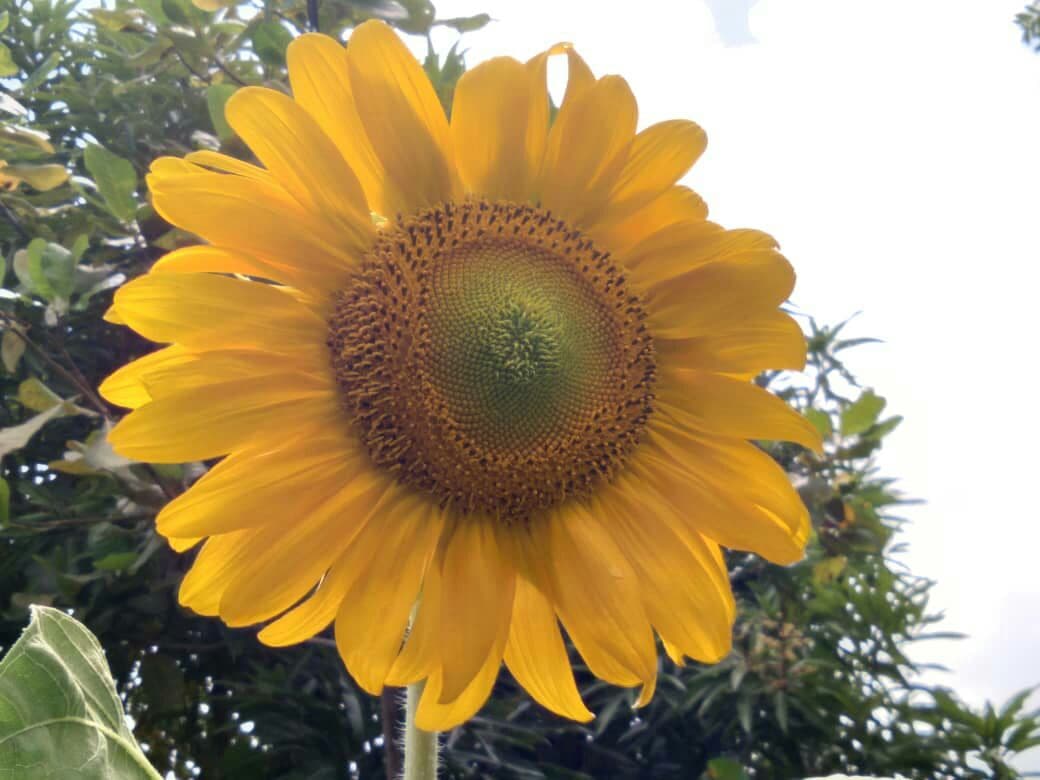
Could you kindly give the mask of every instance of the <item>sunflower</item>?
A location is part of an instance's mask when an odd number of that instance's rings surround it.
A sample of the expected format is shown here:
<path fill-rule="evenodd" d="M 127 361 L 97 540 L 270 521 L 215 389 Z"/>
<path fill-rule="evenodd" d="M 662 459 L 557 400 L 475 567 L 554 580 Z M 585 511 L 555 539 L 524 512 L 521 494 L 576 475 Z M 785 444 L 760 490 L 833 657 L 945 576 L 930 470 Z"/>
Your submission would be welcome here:
<path fill-rule="evenodd" d="M 415 722 L 424 730 L 445 730 L 472 716 L 487 699 L 503 662 L 534 699 L 555 713 L 584 722 L 592 717 L 576 687 L 560 624 L 593 674 L 618 686 L 641 686 L 638 704 L 653 696 L 658 666 L 655 632 L 672 660 L 719 661 L 729 651 L 734 605 L 720 545 L 788 564 L 801 558 L 809 530 L 807 514 L 784 471 L 750 439 L 787 440 L 817 448 L 819 437 L 805 419 L 750 381 L 761 370 L 803 367 L 806 344 L 798 326 L 778 308 L 793 289 L 794 273 L 770 236 L 753 230 L 726 230 L 709 221 L 703 200 L 677 182 L 705 149 L 705 134 L 691 121 L 666 121 L 637 132 L 636 100 L 622 77 L 595 77 L 571 46 L 556 46 L 526 62 L 496 57 L 459 79 L 450 122 L 421 67 L 389 27 L 370 21 L 356 28 L 347 46 L 313 33 L 293 41 L 287 56 L 293 97 L 266 88 L 241 88 L 227 103 L 226 118 L 260 164 L 206 151 L 155 161 L 147 178 L 156 212 L 208 243 L 173 251 L 116 293 L 109 318 L 167 346 L 118 370 L 101 388 L 106 399 L 133 410 L 110 432 L 110 443 L 124 456 L 157 464 L 224 458 L 158 515 L 157 528 L 179 552 L 204 542 L 179 591 L 182 605 L 236 627 L 265 623 L 258 638 L 272 647 L 302 642 L 334 624 L 338 650 L 351 675 L 366 692 L 425 680 Z M 545 83 L 548 57 L 566 55 L 569 82 L 553 120 Z"/>

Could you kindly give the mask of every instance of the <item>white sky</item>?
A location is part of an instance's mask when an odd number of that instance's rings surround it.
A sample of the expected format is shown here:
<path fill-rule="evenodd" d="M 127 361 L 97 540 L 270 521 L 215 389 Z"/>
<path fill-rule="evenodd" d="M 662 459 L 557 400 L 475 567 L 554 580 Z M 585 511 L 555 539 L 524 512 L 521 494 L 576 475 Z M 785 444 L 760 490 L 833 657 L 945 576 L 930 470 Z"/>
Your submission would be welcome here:
<path fill-rule="evenodd" d="M 932 603 L 948 615 L 943 628 L 971 634 L 966 641 L 921 645 L 916 660 L 945 663 L 953 672 L 933 677 L 976 704 L 1040 682 L 1040 583 L 1037 552 L 1040 516 L 1030 495 L 1038 477 L 1033 449 L 1040 439 L 1035 382 L 1037 271 L 1040 243 L 1036 208 L 1040 191 L 1040 57 L 1022 46 L 1012 20 L 1026 0 L 658 0 L 648 3 L 581 0 L 437 0 L 441 17 L 489 11 L 497 22 L 465 38 L 470 66 L 499 53 L 525 58 L 555 41 L 572 40 L 598 74 L 619 73 L 628 79 L 640 103 L 642 126 L 674 116 L 695 119 L 709 134 L 708 152 L 686 181 L 708 199 L 714 219 L 729 227 L 754 226 L 773 232 L 800 274 L 793 302 L 822 321 L 834 323 L 859 310 L 853 333 L 883 338 L 887 343 L 858 349 L 850 363 L 857 374 L 889 399 L 889 412 L 906 416 L 903 426 L 887 440 L 880 466 L 926 505 L 905 510 L 914 523 L 904 535 L 911 570 L 938 580 Z M 1040 770 L 1040 750 L 1034 750 L 1020 765 Z"/>

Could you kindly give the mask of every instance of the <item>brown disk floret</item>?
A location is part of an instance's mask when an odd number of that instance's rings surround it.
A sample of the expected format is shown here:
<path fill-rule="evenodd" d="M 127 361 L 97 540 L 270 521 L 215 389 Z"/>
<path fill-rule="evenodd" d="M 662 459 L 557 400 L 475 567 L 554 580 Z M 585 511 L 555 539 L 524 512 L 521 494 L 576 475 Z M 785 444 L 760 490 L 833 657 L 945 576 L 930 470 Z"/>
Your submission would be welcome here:
<path fill-rule="evenodd" d="M 328 341 L 335 373 L 347 407 L 373 460 L 406 484 L 431 493 L 455 511 L 519 520 L 571 497 L 588 494 L 599 481 L 609 479 L 638 442 L 653 408 L 654 350 L 638 297 L 631 293 L 620 270 L 590 240 L 547 211 L 533 206 L 477 200 L 430 209 L 383 231 L 348 286 L 336 294 Z"/>

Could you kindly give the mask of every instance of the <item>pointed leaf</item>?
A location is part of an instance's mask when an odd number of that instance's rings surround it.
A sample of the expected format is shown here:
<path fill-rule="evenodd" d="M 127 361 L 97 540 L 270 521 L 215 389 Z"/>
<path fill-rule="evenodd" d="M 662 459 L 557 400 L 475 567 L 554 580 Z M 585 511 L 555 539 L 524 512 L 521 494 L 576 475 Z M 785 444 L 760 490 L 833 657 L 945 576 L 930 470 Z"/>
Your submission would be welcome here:
<path fill-rule="evenodd" d="M 23 354 L 26 348 L 26 344 L 23 338 L 16 332 L 13 329 L 9 328 L 4 331 L 0 344 L 0 358 L 7 373 L 14 373 Z"/>
<path fill-rule="evenodd" d="M 84 162 L 111 213 L 119 219 L 127 223 L 133 220 L 137 207 L 134 195 L 137 184 L 137 176 L 130 162 L 98 145 L 91 145 L 84 150 Z"/>
<path fill-rule="evenodd" d="M 885 406 L 886 400 L 882 397 L 877 395 L 868 389 L 862 394 L 858 400 L 843 410 L 841 414 L 841 435 L 846 436 L 852 436 L 863 432 L 874 425 Z"/>

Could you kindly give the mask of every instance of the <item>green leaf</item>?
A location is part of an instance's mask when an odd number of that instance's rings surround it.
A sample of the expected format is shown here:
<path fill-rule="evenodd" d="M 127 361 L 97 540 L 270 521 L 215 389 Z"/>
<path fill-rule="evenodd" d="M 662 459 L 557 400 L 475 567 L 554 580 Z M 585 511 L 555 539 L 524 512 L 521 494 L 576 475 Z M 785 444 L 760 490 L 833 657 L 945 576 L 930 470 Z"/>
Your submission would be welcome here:
<path fill-rule="evenodd" d="M 91 415 L 95 413 L 78 406 L 71 401 L 58 399 L 58 403 L 51 404 L 51 397 L 55 395 L 38 380 L 30 379 L 20 385 L 18 400 L 28 408 L 42 408 L 43 411 L 21 424 L 0 429 L 0 457 L 26 446 L 30 439 L 50 421 L 58 417 L 82 414 Z M 0 780 L 5 780 L 1 773 Z"/>
<path fill-rule="evenodd" d="M 10 516 L 10 487 L 5 479 L 0 478 L 0 528 L 6 527 L 9 522 Z"/>
<path fill-rule="evenodd" d="M 0 175 L 13 177 L 22 181 L 39 191 L 49 191 L 63 184 L 69 177 L 69 172 L 63 165 L 55 164 L 44 164 L 40 165 L 28 164 L 12 164 L 0 166 Z"/>
<path fill-rule="evenodd" d="M 13 60 L 9 49 L 5 44 L 0 44 L 0 77 L 14 76 L 21 70 Z"/>
<path fill-rule="evenodd" d="M 830 415 L 820 410 L 811 408 L 805 411 L 805 416 L 809 421 L 818 431 L 822 437 L 826 438 L 833 434 L 833 427 Z"/>
<path fill-rule="evenodd" d="M 19 384 L 17 396 L 17 401 L 27 408 L 37 412 L 48 411 L 53 407 L 62 403 L 62 398 L 48 388 L 39 379 L 32 377 Z"/>
<path fill-rule="evenodd" d="M 118 552 L 108 554 L 94 561 L 94 568 L 98 570 L 107 571 L 123 571 L 131 567 L 135 562 L 138 556 L 137 552 L 130 551 L 128 552 Z"/>
<path fill-rule="evenodd" d="M 136 5 L 142 9 L 155 23 L 161 26 L 168 25 L 170 21 L 163 9 L 163 5 L 162 0 L 137 0 Z"/>
<path fill-rule="evenodd" d="M 177 24 L 187 25 L 191 23 L 188 3 L 178 0 L 161 0 L 161 7 L 166 17 L 171 21 Z"/>
<path fill-rule="evenodd" d="M 60 780 L 74 777 L 78 780 L 157 780 L 162 777 L 148 763 L 127 725 L 122 704 L 109 673 L 103 649 L 93 635 L 75 619 L 54 608 L 33 605 L 30 624 L 0 664 L 0 776 L 4 780 L 31 777 L 35 780 Z"/>
<path fill-rule="evenodd" d="M 752 713 L 751 709 L 752 703 L 750 696 L 741 696 L 737 702 L 737 709 L 738 719 L 744 732 L 750 734 L 752 723 Z"/>
<path fill-rule="evenodd" d="M 232 94 L 236 91 L 237 87 L 231 84 L 215 84 L 207 87 L 206 94 L 207 107 L 212 124 L 220 140 L 226 142 L 234 138 L 235 134 L 226 120 L 224 111 L 226 103 Z"/>
<path fill-rule="evenodd" d="M 27 263 L 28 273 L 32 283 L 31 291 L 48 300 L 61 299 L 67 301 L 74 288 L 76 257 L 72 252 L 58 244 L 50 243 L 38 238 L 32 241 L 27 248 Z"/>
<path fill-rule="evenodd" d="M 17 369 L 18 364 L 26 348 L 26 342 L 16 331 L 9 327 L 4 332 L 2 338 L 0 338 L 0 359 L 6 371 L 13 374 Z"/>
<path fill-rule="evenodd" d="M 0 143 L 51 153 L 55 151 L 49 141 L 46 133 L 28 128 L 5 124 L 0 124 Z"/>
<path fill-rule="evenodd" d="M 781 730 L 784 734 L 788 734 L 788 705 L 785 693 L 780 691 L 775 694 L 774 701 L 774 709 L 777 722 Z"/>
<path fill-rule="evenodd" d="M 54 292 L 47 281 L 43 268 L 43 253 L 47 246 L 47 242 L 41 238 L 34 238 L 25 249 L 25 256 L 20 256 L 17 252 L 15 258 L 15 269 L 30 292 L 47 299 L 54 297 Z M 28 278 L 24 278 L 19 272 L 22 263 L 18 262 L 24 257 L 25 271 Z"/>
<path fill-rule="evenodd" d="M 708 762 L 707 774 L 710 780 L 749 780 L 748 776 L 743 767 L 735 760 L 728 758 L 716 758 Z"/>
<path fill-rule="evenodd" d="M 863 436 L 870 439 L 879 440 L 886 436 L 897 428 L 901 424 L 903 420 L 902 416 L 897 415 L 877 423 L 864 432 Z"/>
<path fill-rule="evenodd" d="M 137 184 L 137 176 L 130 162 L 98 145 L 89 145 L 84 152 L 84 161 L 111 213 L 124 222 L 133 221 L 137 206 L 134 196 Z"/>
<path fill-rule="evenodd" d="M 824 559 L 813 566 L 813 581 L 818 584 L 824 585 L 835 581 L 845 569 L 847 565 L 847 560 L 846 556 L 841 555 L 830 557 Z"/>
<path fill-rule="evenodd" d="M 270 65 L 281 66 L 285 64 L 285 51 L 292 39 L 290 32 L 278 22 L 266 20 L 260 22 L 253 30 L 251 38 L 256 55 L 266 64 Z"/>
<path fill-rule="evenodd" d="M 472 32 L 479 30 L 491 22 L 491 16 L 485 12 L 474 16 L 445 19 L 436 21 L 435 25 L 451 27 L 460 33 Z"/>
<path fill-rule="evenodd" d="M 61 52 L 54 51 L 50 53 L 40 66 L 37 67 L 23 83 L 21 87 L 21 92 L 24 96 L 28 94 L 44 82 L 47 78 L 61 63 Z"/>
<path fill-rule="evenodd" d="M 843 410 L 841 414 L 841 434 L 845 437 L 861 433 L 874 425 L 885 406 L 886 400 L 882 397 L 877 395 L 868 389 L 862 394 L 858 400 Z"/>
<path fill-rule="evenodd" d="M 8 11 L 4 11 L 0 16 L 0 33 L 4 32 L 7 28 L 9 24 L 10 19 L 10 15 Z"/>

